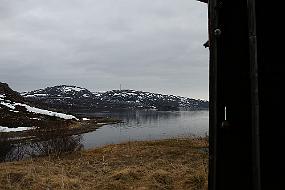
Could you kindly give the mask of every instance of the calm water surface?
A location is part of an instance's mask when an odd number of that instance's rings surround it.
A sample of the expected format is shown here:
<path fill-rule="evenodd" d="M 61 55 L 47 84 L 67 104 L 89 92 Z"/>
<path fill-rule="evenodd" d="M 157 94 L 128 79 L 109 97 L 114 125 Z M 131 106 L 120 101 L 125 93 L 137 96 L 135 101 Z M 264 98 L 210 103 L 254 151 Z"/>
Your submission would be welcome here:
<path fill-rule="evenodd" d="M 92 132 L 80 135 L 53 138 L 46 141 L 30 143 L 16 144 L 0 143 L 0 161 L 8 161 L 25 159 L 31 156 L 55 154 L 65 152 L 71 152 L 82 148 L 87 149 L 104 145 L 138 140 L 152 140 L 176 137 L 191 136 L 203 136 L 208 134 L 209 111 L 183 111 L 171 112 L 149 111 L 134 111 L 132 112 L 106 113 L 94 113 L 93 116 L 108 116 L 123 120 L 123 123 L 111 125 L 106 125 Z"/>
<path fill-rule="evenodd" d="M 85 149 L 96 147 L 108 144 L 111 144 L 129 141 L 142 140 L 152 140 L 176 137 L 187 136 L 205 136 L 205 134 L 208 134 L 209 120 L 209 111 L 173 111 L 175 112 L 167 111 L 134 111 L 132 112 L 101 113 L 97 113 L 91 114 L 97 116 L 108 116 L 119 119 L 123 120 L 123 123 L 116 124 L 112 125 L 106 125 L 100 128 L 93 132 L 87 133 L 82 135 L 82 143 Z"/>

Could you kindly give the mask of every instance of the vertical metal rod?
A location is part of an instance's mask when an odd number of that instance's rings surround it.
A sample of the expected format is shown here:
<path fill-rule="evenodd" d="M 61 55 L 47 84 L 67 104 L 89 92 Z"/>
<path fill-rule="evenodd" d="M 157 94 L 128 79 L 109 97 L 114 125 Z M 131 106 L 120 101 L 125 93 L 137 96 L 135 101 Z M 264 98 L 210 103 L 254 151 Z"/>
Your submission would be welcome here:
<path fill-rule="evenodd" d="M 227 120 L 227 107 L 225 105 L 224 110 L 224 116 L 225 114 L 224 119 L 226 122 Z"/>

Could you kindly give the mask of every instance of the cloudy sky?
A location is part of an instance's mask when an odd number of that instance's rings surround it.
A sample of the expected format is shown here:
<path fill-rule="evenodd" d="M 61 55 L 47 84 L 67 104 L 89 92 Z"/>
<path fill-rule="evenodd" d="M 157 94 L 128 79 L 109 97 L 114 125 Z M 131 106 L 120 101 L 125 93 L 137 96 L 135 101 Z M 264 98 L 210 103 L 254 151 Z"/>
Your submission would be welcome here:
<path fill-rule="evenodd" d="M 195 98 L 208 99 L 208 50 L 201 45 L 207 40 L 207 8 L 205 4 L 192 0 L 0 0 L 0 81 L 8 83 L 16 91 L 26 91 L 61 84 L 77 85 L 95 91 L 102 91 L 119 88 L 121 83 L 123 89 L 132 89 L 186 96 Z"/>

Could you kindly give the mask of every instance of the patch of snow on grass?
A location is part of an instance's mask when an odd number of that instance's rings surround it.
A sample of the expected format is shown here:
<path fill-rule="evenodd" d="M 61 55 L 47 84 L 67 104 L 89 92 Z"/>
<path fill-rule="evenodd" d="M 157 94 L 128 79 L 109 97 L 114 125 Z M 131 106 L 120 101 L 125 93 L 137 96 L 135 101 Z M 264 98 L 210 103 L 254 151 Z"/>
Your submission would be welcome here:
<path fill-rule="evenodd" d="M 32 107 L 28 105 L 19 103 L 15 103 L 15 105 L 17 105 L 25 107 L 27 110 L 27 111 L 40 114 L 52 116 L 58 117 L 64 119 L 74 119 L 78 120 L 75 116 L 71 115 L 69 115 L 61 113 L 45 110 L 38 108 Z"/>
<path fill-rule="evenodd" d="M 15 109 L 15 106 L 9 103 L 4 102 L 0 102 L 0 104 L 1 104 L 11 109 Z"/>
<path fill-rule="evenodd" d="M 12 128 L 4 127 L 0 126 L 0 132 L 12 132 L 23 131 L 33 129 L 30 127 L 22 127 Z"/>
<path fill-rule="evenodd" d="M 135 93 L 126 93 L 129 95 L 138 95 Z"/>
<path fill-rule="evenodd" d="M 76 91 L 78 92 L 84 90 L 84 89 L 77 87 L 63 87 L 63 91 L 65 92 Z"/>
<path fill-rule="evenodd" d="M 47 96 L 47 94 L 35 94 L 35 96 Z"/>
<path fill-rule="evenodd" d="M 91 119 L 86 118 L 82 118 L 83 121 L 87 121 Z"/>
<path fill-rule="evenodd" d="M 20 103 L 14 103 L 0 102 L 0 104 L 5 106 L 13 110 L 10 111 L 19 112 L 15 110 L 14 110 L 16 105 L 18 105 L 26 108 L 28 112 L 30 112 L 46 115 L 58 117 L 64 119 L 73 119 L 78 120 L 75 116 L 71 115 L 69 115 L 61 113 L 50 111 L 38 108 L 32 107 L 28 105 Z"/>

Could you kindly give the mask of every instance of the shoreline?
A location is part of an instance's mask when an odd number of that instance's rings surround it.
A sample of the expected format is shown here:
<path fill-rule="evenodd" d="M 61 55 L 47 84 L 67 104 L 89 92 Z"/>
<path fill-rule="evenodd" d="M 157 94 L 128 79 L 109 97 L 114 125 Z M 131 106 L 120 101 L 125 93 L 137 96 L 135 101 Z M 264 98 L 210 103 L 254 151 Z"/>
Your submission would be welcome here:
<path fill-rule="evenodd" d="M 77 121 L 73 121 L 72 123 L 66 126 L 57 126 L 52 128 L 46 127 L 47 128 L 42 127 L 34 128 L 28 130 L 22 131 L 0 132 L 0 135 L 6 138 L 5 142 L 14 143 L 21 143 L 29 141 L 30 142 L 34 142 L 48 140 L 51 138 L 55 138 L 59 136 L 62 137 L 69 136 L 78 135 L 91 132 L 105 125 L 116 124 L 121 122 L 123 121 L 109 118 L 104 118 L 103 120 L 98 122 L 98 120 L 94 119 Z"/>

